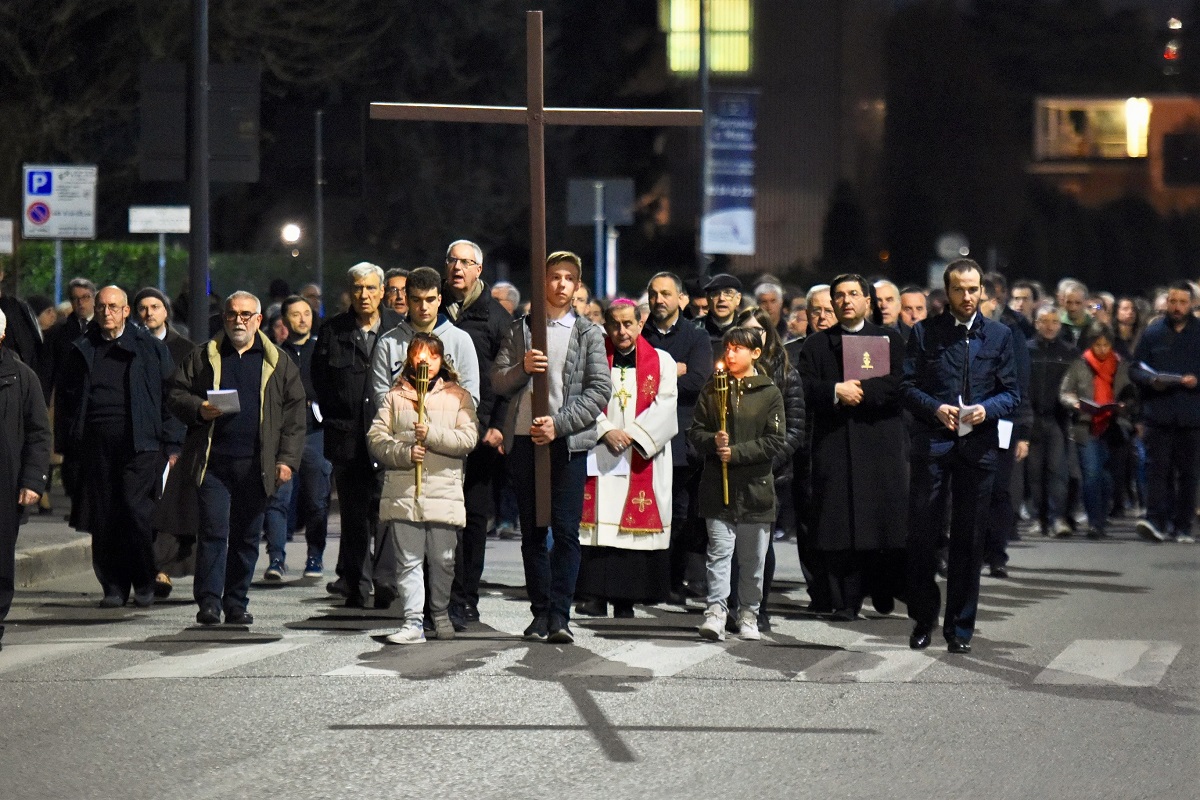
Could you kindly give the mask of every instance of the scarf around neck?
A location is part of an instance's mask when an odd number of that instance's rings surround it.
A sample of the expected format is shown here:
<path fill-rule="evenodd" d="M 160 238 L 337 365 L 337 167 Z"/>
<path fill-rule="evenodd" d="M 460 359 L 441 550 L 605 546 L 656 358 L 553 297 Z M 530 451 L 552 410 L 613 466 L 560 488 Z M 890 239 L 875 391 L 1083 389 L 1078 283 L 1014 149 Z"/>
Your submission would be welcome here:
<path fill-rule="evenodd" d="M 1110 352 L 1107 358 L 1100 360 L 1089 347 L 1083 354 L 1083 359 L 1087 362 L 1093 373 L 1093 401 L 1100 405 L 1106 405 L 1115 401 L 1114 384 L 1119 359 L 1114 352 Z M 1114 414 L 1110 409 L 1094 415 L 1091 421 L 1091 434 L 1097 437 L 1103 434 L 1107 429 Z"/>

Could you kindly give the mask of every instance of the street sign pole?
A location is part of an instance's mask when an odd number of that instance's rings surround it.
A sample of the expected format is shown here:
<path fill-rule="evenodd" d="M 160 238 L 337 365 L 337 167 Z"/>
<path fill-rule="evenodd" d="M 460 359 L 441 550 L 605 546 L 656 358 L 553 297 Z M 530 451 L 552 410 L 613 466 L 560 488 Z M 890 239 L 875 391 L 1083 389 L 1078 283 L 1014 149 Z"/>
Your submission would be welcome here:
<path fill-rule="evenodd" d="M 159 252 L 158 255 L 158 287 L 161 292 L 166 293 L 166 242 L 165 233 L 159 232 L 158 237 Z"/>
<path fill-rule="evenodd" d="M 606 244 L 605 183 L 597 180 L 594 184 L 594 242 L 595 248 L 594 269 L 595 273 L 594 280 L 595 290 L 594 294 L 597 299 L 606 297 L 605 284 Z"/>
<path fill-rule="evenodd" d="M 62 301 L 62 286 L 63 272 L 62 249 L 62 239 L 54 239 L 55 266 L 55 281 L 54 296 L 56 305 Z"/>

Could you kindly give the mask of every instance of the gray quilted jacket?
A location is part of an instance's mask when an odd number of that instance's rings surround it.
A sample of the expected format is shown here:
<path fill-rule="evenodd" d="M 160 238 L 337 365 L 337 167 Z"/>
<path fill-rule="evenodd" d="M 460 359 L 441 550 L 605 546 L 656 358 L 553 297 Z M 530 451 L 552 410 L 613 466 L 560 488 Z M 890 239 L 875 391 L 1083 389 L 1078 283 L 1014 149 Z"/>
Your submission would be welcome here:
<path fill-rule="evenodd" d="M 583 317 L 578 317 L 572 329 L 563 376 L 563 402 L 561 407 L 551 410 L 557 437 L 566 436 L 570 452 L 589 451 L 598 441 L 596 421 L 600 413 L 607 407 L 612 389 L 610 371 L 605 350 L 603 329 Z M 532 390 L 532 377 L 523 370 L 523 356 L 532 346 L 529 324 L 526 317 L 514 321 L 504 344 L 498 354 L 491 371 L 492 386 L 497 393 L 511 398 L 503 426 L 505 451 L 511 452 L 518 410 L 524 393 Z"/>

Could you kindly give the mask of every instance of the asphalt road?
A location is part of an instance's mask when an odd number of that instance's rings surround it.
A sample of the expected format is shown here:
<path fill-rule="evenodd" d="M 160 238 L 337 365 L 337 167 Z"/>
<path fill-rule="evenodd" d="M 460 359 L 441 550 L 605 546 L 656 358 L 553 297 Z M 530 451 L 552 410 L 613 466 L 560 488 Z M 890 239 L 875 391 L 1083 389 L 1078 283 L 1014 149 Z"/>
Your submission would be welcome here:
<path fill-rule="evenodd" d="M 948 655 L 939 640 L 921 654 L 906 648 L 910 624 L 900 613 L 833 625 L 806 614 L 793 547 L 778 547 L 782 593 L 775 599 L 775 631 L 760 642 L 703 643 L 695 634 L 700 609 L 639 608 L 636 620 L 576 621 L 577 645 L 526 644 L 517 636 L 528 622 L 516 542 L 489 542 L 483 621 L 455 640 L 400 648 L 381 641 L 400 624 L 395 612 L 340 609 L 324 591 L 324 581 L 294 579 L 279 585 L 256 584 L 250 603 L 257 622 L 250 628 L 197 627 L 186 581 L 171 599 L 150 609 L 98 610 L 99 589 L 87 573 L 19 591 L 0 655 L 0 798 L 321 798 L 396 797 L 713 798 L 1145 798 L 1191 800 L 1200 796 L 1200 545 L 1141 543 L 1125 525 L 1110 542 L 1030 540 L 1014 545 L 1010 580 L 984 579 L 979 628 L 970 656 Z M 289 561 L 302 564 L 302 545 L 297 543 Z"/>

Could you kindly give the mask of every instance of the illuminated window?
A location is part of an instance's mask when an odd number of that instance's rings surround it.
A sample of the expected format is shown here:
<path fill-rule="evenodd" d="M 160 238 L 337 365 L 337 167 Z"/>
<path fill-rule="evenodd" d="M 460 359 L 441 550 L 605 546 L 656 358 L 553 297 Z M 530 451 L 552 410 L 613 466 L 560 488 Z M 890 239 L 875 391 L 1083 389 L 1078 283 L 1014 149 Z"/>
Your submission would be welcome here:
<path fill-rule="evenodd" d="M 751 67 L 752 0 L 708 0 L 709 68 L 712 73 L 747 73 Z M 699 65 L 700 0 L 660 0 L 660 26 L 667 35 L 668 62 L 671 71 L 677 73 L 696 73 Z"/>
<path fill-rule="evenodd" d="M 1058 160 L 1144 158 L 1148 152 L 1148 130 L 1152 104 L 1144 98 L 1115 99 L 1071 98 L 1039 98 L 1037 102 L 1035 155 L 1038 160 Z"/>

